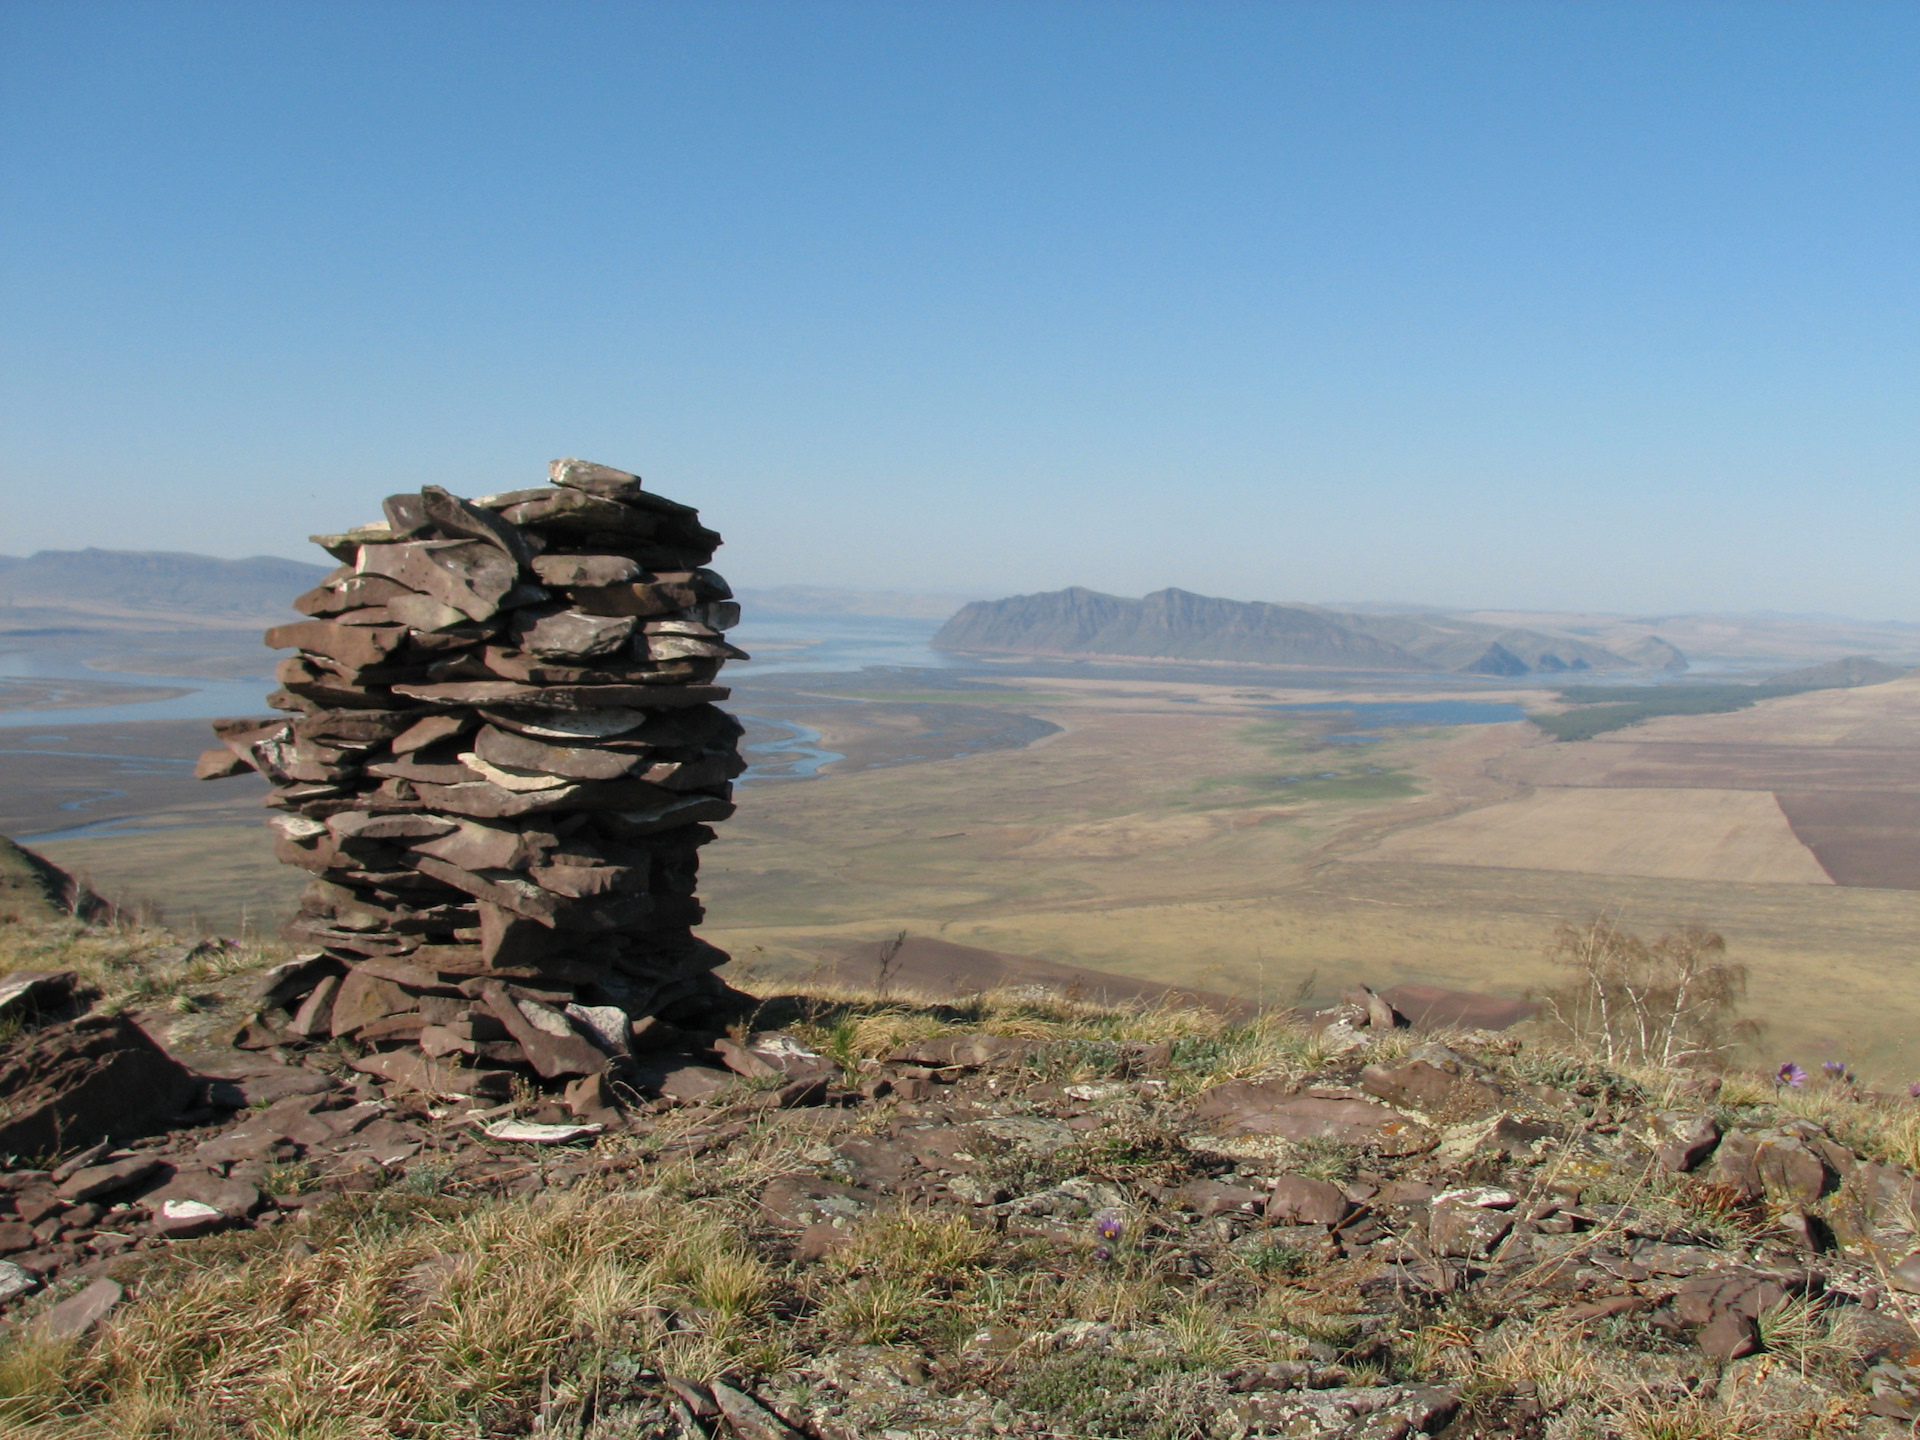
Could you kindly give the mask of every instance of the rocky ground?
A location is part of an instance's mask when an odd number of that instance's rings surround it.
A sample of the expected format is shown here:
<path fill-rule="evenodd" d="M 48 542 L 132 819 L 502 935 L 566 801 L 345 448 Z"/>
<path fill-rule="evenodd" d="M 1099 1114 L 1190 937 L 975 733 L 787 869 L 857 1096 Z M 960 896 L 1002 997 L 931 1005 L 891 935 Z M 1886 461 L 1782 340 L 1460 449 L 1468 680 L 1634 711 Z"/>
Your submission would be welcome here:
<path fill-rule="evenodd" d="M 226 1048 L 263 958 L 148 934 L 89 940 L 74 921 L 61 943 L 95 957 L 63 980 L 46 941 L 0 979 L 0 1086 L 13 1136 L 55 1091 L 110 1097 L 73 1115 L 148 1118 L 97 1142 L 17 1147 L 0 1179 L 0 1421 L 40 1435 L 947 1437 L 1611 1437 L 1911 1435 L 1920 1414 L 1920 1102 L 1865 1094 L 1849 1080 L 1620 1072 L 1516 1032 L 1412 1033 L 1376 1002 L 1327 1017 L 1239 1023 L 1200 1010 L 1108 1010 L 1033 991 L 949 1004 L 845 992 L 775 997 L 731 1036 L 654 1031 L 624 1082 L 568 1105 L 530 1092 L 478 1111 L 354 1071 L 345 1052 Z M 100 980 L 99 947 L 115 945 L 121 997 Z M 187 983 L 127 982 L 169 967 Z"/>

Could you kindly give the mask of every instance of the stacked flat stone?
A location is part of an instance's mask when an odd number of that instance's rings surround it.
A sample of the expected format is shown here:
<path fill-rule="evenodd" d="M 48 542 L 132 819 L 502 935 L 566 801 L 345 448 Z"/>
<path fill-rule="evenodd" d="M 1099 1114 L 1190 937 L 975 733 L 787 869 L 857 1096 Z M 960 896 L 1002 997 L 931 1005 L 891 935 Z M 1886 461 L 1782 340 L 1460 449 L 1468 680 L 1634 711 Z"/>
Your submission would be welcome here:
<path fill-rule="evenodd" d="M 287 936 L 311 951 L 277 973 L 252 1043 L 353 1041 L 357 1069 L 443 1094 L 506 1096 L 516 1074 L 556 1082 L 618 1071 L 636 1021 L 699 1028 L 733 994 L 712 972 L 727 956 L 694 936 L 698 852 L 732 810 L 730 781 L 742 771 L 739 722 L 716 706 L 729 692 L 713 682 L 726 658 L 746 658 L 723 638 L 740 613 L 724 580 L 705 567 L 721 540 L 691 508 L 651 494 L 629 473 L 572 459 L 552 462 L 549 485 L 466 501 L 436 487 L 387 499 L 384 522 L 314 539 L 342 565 L 293 604 L 310 619 L 269 629 L 266 644 L 298 652 L 279 664 L 274 718 L 214 722 L 222 746 L 201 757 L 203 779 L 256 770 L 271 781 L 278 857 L 313 873 Z"/>

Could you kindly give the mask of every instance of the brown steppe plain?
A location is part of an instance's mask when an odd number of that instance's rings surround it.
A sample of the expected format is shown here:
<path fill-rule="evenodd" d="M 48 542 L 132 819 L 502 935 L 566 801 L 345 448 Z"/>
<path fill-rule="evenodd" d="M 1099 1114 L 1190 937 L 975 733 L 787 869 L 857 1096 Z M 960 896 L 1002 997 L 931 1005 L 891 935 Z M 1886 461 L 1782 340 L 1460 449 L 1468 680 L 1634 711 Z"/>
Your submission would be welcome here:
<path fill-rule="evenodd" d="M 1878 1081 L 1920 1077 L 1920 680 L 1774 699 L 1733 715 L 1669 718 L 1580 744 L 1553 744 L 1526 722 L 1383 733 L 1382 744 L 1334 744 L 1338 718 L 1269 712 L 1268 704 L 1335 699 L 1326 690 L 1050 678 L 1026 692 L 1012 682 L 982 698 L 1062 727 L 1036 744 L 953 759 L 862 768 L 871 735 L 911 718 L 913 702 L 820 695 L 805 721 L 849 759 L 817 780 L 752 785 L 706 855 L 701 884 L 711 920 L 703 933 L 735 954 L 735 983 L 768 987 L 896 931 L 1279 1005 L 1352 985 L 1428 984 L 1514 996 L 1557 983 L 1548 952 L 1557 927 L 1599 913 L 1642 933 L 1693 923 L 1720 931 L 1751 974 L 1748 1012 L 1766 1025 L 1763 1060 L 1847 1060 Z M 109 890 L 149 895 L 230 926 L 242 906 L 252 921 L 288 905 L 301 880 L 274 863 L 264 833 L 224 812 L 214 824 L 36 847 Z M 1545 706 L 1549 694 L 1498 690 L 1477 698 Z M 1433 698 L 1382 690 L 1343 699 Z"/>

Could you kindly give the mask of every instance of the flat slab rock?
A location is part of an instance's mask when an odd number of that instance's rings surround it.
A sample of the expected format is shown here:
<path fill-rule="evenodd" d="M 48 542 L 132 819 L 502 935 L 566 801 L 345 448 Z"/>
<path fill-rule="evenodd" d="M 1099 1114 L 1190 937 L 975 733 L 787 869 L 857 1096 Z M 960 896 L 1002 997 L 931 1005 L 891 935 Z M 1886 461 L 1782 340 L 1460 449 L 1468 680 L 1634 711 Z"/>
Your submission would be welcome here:
<path fill-rule="evenodd" d="M 47 971 L 23 970 L 0 976 L 0 1019 L 40 1016 L 57 1011 L 71 1000 L 77 981 L 76 973 L 70 970 Z"/>
<path fill-rule="evenodd" d="M 110 1138 L 120 1142 L 165 1126 L 195 1102 L 203 1083 L 130 1020 L 117 1016 L 91 1016 L 33 1033 L 0 1054 L 0 1094 L 8 1097 L 8 1114 L 0 1129 L 0 1153 L 28 1155 L 69 1150 Z"/>
<path fill-rule="evenodd" d="M 632 1081 L 637 1087 L 685 1104 L 704 1103 L 733 1088 L 739 1081 L 734 1072 L 702 1063 L 684 1055 L 644 1056 L 638 1064 Z"/>
<path fill-rule="evenodd" d="M 1205 1092 L 1192 1109 L 1192 1119 L 1214 1133 L 1232 1136 L 1270 1136 L 1295 1142 L 1329 1140 L 1344 1144 L 1371 1147 L 1388 1156 L 1416 1154 L 1432 1148 L 1439 1138 L 1432 1129 L 1386 1106 L 1362 1100 L 1321 1098 L 1297 1094 L 1286 1081 L 1229 1082 Z"/>
<path fill-rule="evenodd" d="M 49 1340 L 62 1341 L 80 1337 L 102 1320 L 125 1299 L 123 1287 L 113 1280 L 102 1278 L 95 1281 L 85 1289 L 51 1307 L 37 1321 L 38 1330 Z"/>
<path fill-rule="evenodd" d="M 887 1057 L 890 1062 L 915 1064 L 936 1067 L 997 1068 L 1018 1065 L 1036 1048 L 1035 1042 L 1009 1037 L 985 1035 L 961 1035 L 936 1037 L 914 1042 L 898 1049 Z"/>

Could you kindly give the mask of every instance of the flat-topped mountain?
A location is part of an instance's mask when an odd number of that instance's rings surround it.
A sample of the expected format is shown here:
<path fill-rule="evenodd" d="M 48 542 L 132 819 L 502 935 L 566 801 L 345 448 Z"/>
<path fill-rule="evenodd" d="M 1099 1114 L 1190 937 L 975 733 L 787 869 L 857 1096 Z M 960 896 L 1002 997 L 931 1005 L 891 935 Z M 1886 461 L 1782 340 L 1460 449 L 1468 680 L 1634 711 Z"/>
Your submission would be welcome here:
<path fill-rule="evenodd" d="M 1168 588 L 1136 601 L 1075 587 L 1063 591 L 970 604 L 953 616 L 930 643 L 941 649 L 1314 665 L 1342 668 L 1401 670 L 1425 668 L 1401 647 L 1310 607 L 1229 601 Z"/>
<path fill-rule="evenodd" d="M 1681 670 L 1687 665 L 1677 648 L 1651 635 L 1626 654 L 1571 636 L 1493 625 L 1436 613 L 1360 614 L 1307 605 L 1232 601 L 1169 588 L 1136 600 L 1078 588 L 969 604 L 952 617 L 930 643 L 948 651 L 1310 666 L 1319 668 L 1430 673 L 1438 671 L 1499 676 L 1615 670 Z"/>

